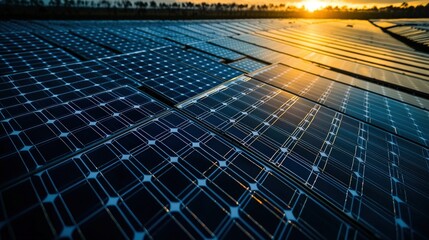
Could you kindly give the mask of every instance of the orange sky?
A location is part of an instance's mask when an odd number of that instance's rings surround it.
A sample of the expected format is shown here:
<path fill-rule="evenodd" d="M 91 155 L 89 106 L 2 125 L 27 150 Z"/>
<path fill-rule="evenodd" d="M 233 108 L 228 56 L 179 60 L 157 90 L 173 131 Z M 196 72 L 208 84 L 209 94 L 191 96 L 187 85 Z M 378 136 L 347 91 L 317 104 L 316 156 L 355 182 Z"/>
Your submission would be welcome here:
<path fill-rule="evenodd" d="M 404 0 L 400 1 L 396 0 L 384 0 L 380 1 L 368 0 L 319 0 L 317 1 L 322 2 L 322 6 L 328 6 L 326 5 L 337 6 L 342 6 L 346 5 L 350 7 L 356 7 L 360 8 L 364 6 L 370 7 L 374 6 L 381 7 L 391 5 L 399 6 Z M 288 0 L 290 1 L 274 0 L 267 1 L 261 0 L 246 0 L 242 1 L 238 0 L 176 0 L 176 2 L 186 2 L 191 1 L 197 3 L 205 2 L 208 3 L 219 3 L 217 2 L 226 3 L 231 3 L 236 2 L 234 3 L 255 4 L 265 4 L 269 3 L 278 4 L 294 5 L 299 7 L 303 5 L 304 0 Z M 405 1 L 412 5 L 418 5 L 420 4 L 425 5 L 429 3 L 429 1 L 425 0 L 421 0 L 419 1 Z M 166 2 L 174 2 L 174 0 L 167 0 Z M 162 0 L 158 0 L 156 1 L 163 2 Z"/>

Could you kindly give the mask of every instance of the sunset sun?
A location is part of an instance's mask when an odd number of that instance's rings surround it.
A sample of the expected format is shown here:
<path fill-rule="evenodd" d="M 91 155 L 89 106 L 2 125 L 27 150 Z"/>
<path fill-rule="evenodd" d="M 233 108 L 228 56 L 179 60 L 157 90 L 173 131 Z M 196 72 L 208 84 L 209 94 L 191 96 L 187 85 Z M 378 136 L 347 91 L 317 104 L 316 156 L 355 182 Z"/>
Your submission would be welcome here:
<path fill-rule="evenodd" d="M 308 11 L 313 12 L 316 10 L 317 10 L 325 6 L 326 5 L 322 2 L 317 0 L 308 0 L 303 3 L 303 4 Z"/>

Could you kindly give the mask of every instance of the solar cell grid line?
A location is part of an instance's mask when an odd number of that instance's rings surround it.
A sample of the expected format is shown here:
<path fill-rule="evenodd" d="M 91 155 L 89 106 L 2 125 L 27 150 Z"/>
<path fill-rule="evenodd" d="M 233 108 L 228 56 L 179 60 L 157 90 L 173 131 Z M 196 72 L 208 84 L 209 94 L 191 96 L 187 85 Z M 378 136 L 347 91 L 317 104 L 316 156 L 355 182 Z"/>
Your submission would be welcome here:
<path fill-rule="evenodd" d="M 235 28 L 237 28 L 241 30 L 245 30 L 248 33 L 254 32 L 262 29 L 257 25 L 259 24 L 254 24 L 250 26 L 243 22 L 235 22 L 233 23 L 228 23 L 231 25 Z"/>
<path fill-rule="evenodd" d="M 181 27 L 182 26 L 171 25 L 168 25 L 163 27 L 163 28 L 168 30 L 169 31 L 174 31 L 172 32 L 183 34 L 181 35 L 191 37 L 202 41 L 207 41 L 211 39 L 213 39 L 213 37 L 209 36 L 196 32 L 190 31 Z"/>
<path fill-rule="evenodd" d="M 282 58 L 282 54 L 259 46 L 234 39 L 230 38 L 225 38 L 221 39 L 211 40 L 210 43 L 226 48 L 233 50 L 247 56 L 251 56 L 262 61 L 273 63 L 279 62 Z"/>
<path fill-rule="evenodd" d="M 239 28 L 237 26 L 231 25 L 233 24 L 229 22 L 227 23 L 219 23 L 219 27 L 221 27 L 228 31 L 235 33 L 239 34 L 237 35 L 247 34 L 254 31 L 251 31 L 247 29 Z"/>
<path fill-rule="evenodd" d="M 155 52 L 184 63 L 205 72 L 210 75 L 220 78 L 224 80 L 229 80 L 233 78 L 243 74 L 244 73 L 236 69 L 232 68 L 227 65 L 214 61 L 193 53 L 179 48 L 171 47 L 164 48 L 155 50 Z"/>
<path fill-rule="evenodd" d="M 166 46 L 180 46 L 180 45 L 172 41 L 159 37 L 146 33 L 142 31 L 138 30 L 138 28 L 132 28 L 128 29 L 124 29 L 127 31 L 131 33 L 139 36 L 145 39 L 148 39 L 152 41 L 160 44 Z"/>
<path fill-rule="evenodd" d="M 229 65 L 244 71 L 249 73 L 252 72 L 256 71 L 267 66 L 267 64 L 248 58 L 246 58 L 230 63 L 229 64 Z"/>
<path fill-rule="evenodd" d="M 424 236 L 425 228 L 417 223 L 423 219 L 427 221 L 425 201 L 429 199 L 429 190 L 425 184 L 428 179 L 427 157 L 428 149 L 342 114 L 257 81 L 242 78 L 225 85 L 218 90 L 179 105 L 190 115 L 207 124 L 212 128 L 225 134 L 263 160 L 273 163 L 281 170 L 294 176 L 318 194 L 355 219 L 383 237 L 408 238 L 414 236 Z M 418 175 L 413 172 L 413 168 L 418 169 Z"/>
<path fill-rule="evenodd" d="M 11 53 L 29 51 L 52 48 L 54 47 L 47 43 L 36 37 L 30 33 L 26 32 L 14 32 L 10 33 L 0 33 L 0 54 Z"/>
<path fill-rule="evenodd" d="M 79 61 L 78 59 L 64 51 L 60 49 L 51 49 L 47 50 L 46 49 L 42 50 L 24 52 L 5 54 L 0 55 L 0 74 L 5 75 L 17 72 L 22 72 L 31 70 L 36 69 L 49 67 L 57 65 L 62 65 L 70 63 L 74 63 Z"/>
<path fill-rule="evenodd" d="M 413 51 L 411 48 L 401 43 L 396 42 L 392 42 L 391 39 L 385 37 L 381 39 L 375 36 L 369 37 L 366 33 L 362 34 L 355 34 L 357 33 L 352 34 L 343 32 L 339 28 L 330 26 L 326 26 L 323 34 L 332 36 L 336 38 L 345 39 L 351 42 L 356 42 L 364 45 L 370 43 L 370 45 L 374 45 L 382 47 L 382 48 L 397 51 L 403 51 L 408 52 Z M 320 32 L 320 27 L 317 29 L 311 28 L 311 32 Z M 305 26 L 308 28 L 311 26 Z"/>
<path fill-rule="evenodd" d="M 281 52 L 307 60 L 345 72 L 348 72 L 379 81 L 408 89 L 421 94 L 426 94 L 429 90 L 429 84 L 424 79 L 405 75 L 358 63 L 348 61 L 332 57 L 325 55 L 307 51 L 299 50 L 301 53 L 297 52 L 290 47 L 289 51 L 285 51 L 284 44 L 266 39 L 248 35 L 233 37 L 244 41 L 266 47 L 270 49 L 282 49 Z"/>
<path fill-rule="evenodd" d="M 210 24 L 204 23 L 199 25 L 201 26 L 201 27 L 205 29 L 209 29 L 216 33 L 217 34 L 218 34 L 225 37 L 232 36 L 236 34 L 227 31 L 223 29 L 216 27 L 215 28 L 215 24 Z"/>
<path fill-rule="evenodd" d="M 211 39 L 218 38 L 222 36 L 219 32 L 214 31 L 211 29 L 206 28 L 199 24 L 191 24 L 189 25 L 181 25 L 180 27 L 189 31 L 195 32 L 203 35 L 211 37 Z"/>
<path fill-rule="evenodd" d="M 382 86 L 378 84 L 366 81 L 347 75 L 324 68 L 319 67 L 303 60 L 282 54 L 250 44 L 229 38 L 214 40 L 212 43 L 234 50 L 247 55 L 252 56 L 263 61 L 274 63 L 278 62 L 295 68 L 304 71 L 354 86 L 370 91 L 395 99 L 399 101 L 405 102 L 424 109 L 429 109 L 429 103 L 427 99 L 387 87 Z"/>
<path fill-rule="evenodd" d="M 166 38 L 172 41 L 176 42 L 183 45 L 187 45 L 200 42 L 203 40 L 196 39 L 196 38 L 183 35 L 184 36 L 169 36 Z"/>
<path fill-rule="evenodd" d="M 258 238 L 283 238 L 292 237 L 313 239 L 350 237 L 363 239 L 363 234 L 324 207 L 277 171 L 260 163 L 244 152 L 176 112 L 167 113 L 73 158 L 49 167 L 0 191 L 1 208 L 5 215 L 0 229 L 5 237 L 12 238 L 35 236 L 45 238 L 68 237 L 89 238 L 96 237 L 133 238 L 141 237 L 158 238 L 170 237 L 173 231 L 176 238 L 225 238 L 243 236 Z M 16 196 L 26 196 L 26 201 L 16 203 Z M 101 236 L 97 226 L 102 223 L 104 227 Z M 313 213 L 326 221 L 315 221 Z M 99 155 L 105 156 L 101 162 Z"/>
<path fill-rule="evenodd" d="M 210 89 L 220 84 L 225 81 L 218 78 L 213 77 L 205 73 L 198 70 L 191 68 L 180 70 L 179 71 L 144 81 L 142 86 L 145 86 L 156 92 L 156 93 L 161 95 L 160 97 L 173 104 L 175 104 L 187 100 L 187 99 Z"/>
<path fill-rule="evenodd" d="M 87 60 L 89 60 L 115 55 L 115 53 L 99 45 L 74 35 L 67 31 L 46 31 L 44 32 L 37 32 L 36 34 L 47 41 L 53 43 L 57 45 L 65 48 L 82 57 Z"/>
<path fill-rule="evenodd" d="M 385 97 L 323 78 L 281 65 L 278 65 L 264 70 L 259 73 L 253 73 L 252 78 L 259 80 L 292 93 L 316 102 L 365 122 L 381 128 L 394 134 L 397 134 L 412 141 L 423 145 L 427 147 L 429 136 L 422 131 L 429 128 L 429 112 Z"/>
<path fill-rule="evenodd" d="M 131 86 L 137 86 L 135 81 L 110 70 L 106 67 L 94 61 L 72 64 L 27 72 L 14 74 L 0 77 L 0 105 L 1 121 L 27 113 L 41 110 L 47 107 L 66 102 L 100 92 L 126 85 Z"/>
<path fill-rule="evenodd" d="M 341 45 L 325 43 L 321 40 L 315 41 L 308 40 L 306 36 L 296 39 L 290 34 L 286 34 L 276 31 L 272 31 L 268 32 L 258 32 L 257 35 L 263 36 L 268 38 L 277 40 L 289 45 L 307 49 L 319 53 L 343 58 L 347 60 L 356 60 L 361 63 L 375 66 L 386 69 L 390 69 L 396 71 L 404 71 L 408 72 L 407 74 L 428 76 L 428 68 L 425 63 L 420 64 L 416 61 L 412 59 L 409 60 L 403 59 L 399 56 L 387 56 L 384 54 L 374 54 L 369 51 L 363 52 L 354 46 L 347 46 L 341 47 Z"/>
<path fill-rule="evenodd" d="M 156 28 L 150 27 L 137 27 L 136 29 L 142 32 L 147 34 L 149 36 L 162 38 L 166 38 L 172 34 L 164 31 L 162 33 L 161 31 L 157 31 Z M 175 34 L 181 36 L 183 36 L 180 34 Z"/>
<path fill-rule="evenodd" d="M 127 53 L 139 51 L 146 50 L 150 49 L 152 47 L 141 42 L 131 41 L 128 39 L 112 34 L 105 30 L 99 29 L 95 30 L 87 30 L 73 31 L 73 32 L 86 39 L 95 43 L 100 44 L 104 46 L 117 51 L 121 53 Z"/>
<path fill-rule="evenodd" d="M 286 36 L 292 36 L 298 39 L 305 39 L 312 42 L 316 43 L 319 41 L 324 43 L 328 45 L 336 43 L 335 44 L 336 47 L 340 46 L 341 48 L 346 49 L 350 44 L 350 42 L 337 38 L 335 38 L 314 33 L 303 32 L 303 31 L 298 29 L 292 28 L 287 29 L 281 29 L 277 31 Z M 375 46 L 371 46 L 357 43 L 353 43 L 353 49 L 356 51 L 366 51 L 372 54 L 377 55 L 382 55 L 395 58 L 397 59 L 401 59 L 420 64 L 422 67 L 426 60 L 427 62 L 427 57 L 421 56 L 416 55 L 408 52 L 390 52 L 383 48 Z"/>
<path fill-rule="evenodd" d="M 224 59 L 231 60 L 231 61 L 240 59 L 245 57 L 242 55 L 227 49 L 217 46 L 211 44 L 206 42 L 200 42 L 202 43 L 197 43 L 189 45 L 190 47 L 195 48 L 201 51 L 209 53 L 222 58 Z"/>
<path fill-rule="evenodd" d="M 190 48 L 185 50 L 187 50 L 187 51 L 201 56 L 208 59 L 213 60 L 217 62 L 219 62 L 223 61 L 223 59 L 201 51 L 194 49 Z"/>
<path fill-rule="evenodd" d="M 24 27 L 18 24 L 13 21 L 9 20 L 6 21 L 1 21 L 0 24 L 0 33 L 4 33 L 19 32 L 23 32 L 27 29 L 26 28 L 22 28 Z"/>
<path fill-rule="evenodd" d="M 100 61 L 114 68 L 140 82 L 144 82 L 151 79 L 180 71 L 189 67 L 180 62 L 176 62 L 172 59 L 165 56 L 157 53 L 161 49 L 154 51 L 145 51 L 134 53 L 128 54 L 124 54 L 117 56 L 100 59 Z"/>
<path fill-rule="evenodd" d="M 144 44 L 147 48 L 152 49 L 158 48 L 160 47 L 167 46 L 150 40 L 146 38 L 141 37 L 141 36 L 128 31 L 124 29 L 108 29 L 105 31 L 107 31 L 119 37 L 125 38 L 131 41 L 139 42 L 140 43 Z"/>
<path fill-rule="evenodd" d="M 29 113 L 0 122 L 6 134 L 0 135 L 0 141 L 6 148 L 1 152 L 0 161 L 3 169 L 11 168 L 15 170 L 2 173 L 1 179 L 2 185 L 44 166 L 46 164 L 85 148 L 114 134 L 165 110 L 165 106 L 135 89 L 128 87 L 119 87 L 96 94 L 63 103 L 34 112 Z"/>

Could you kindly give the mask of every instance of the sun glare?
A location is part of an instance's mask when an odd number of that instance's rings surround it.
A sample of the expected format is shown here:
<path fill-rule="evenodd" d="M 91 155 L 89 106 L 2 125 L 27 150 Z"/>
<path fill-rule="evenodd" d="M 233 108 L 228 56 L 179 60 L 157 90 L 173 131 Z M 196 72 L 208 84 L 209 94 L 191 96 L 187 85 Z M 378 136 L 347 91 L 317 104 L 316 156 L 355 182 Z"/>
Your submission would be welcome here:
<path fill-rule="evenodd" d="M 315 12 L 314 11 L 319 9 L 323 7 L 324 7 L 325 4 L 323 2 L 316 0 L 308 0 L 303 3 L 303 4 L 306 9 L 311 12 Z"/>

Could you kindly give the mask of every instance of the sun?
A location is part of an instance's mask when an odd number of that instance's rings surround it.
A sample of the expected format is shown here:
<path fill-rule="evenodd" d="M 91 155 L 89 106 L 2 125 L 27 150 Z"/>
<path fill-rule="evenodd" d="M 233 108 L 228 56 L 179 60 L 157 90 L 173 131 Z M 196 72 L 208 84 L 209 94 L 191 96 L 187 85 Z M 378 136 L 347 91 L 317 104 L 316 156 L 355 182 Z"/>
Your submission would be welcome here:
<path fill-rule="evenodd" d="M 319 9 L 325 6 L 325 5 L 322 1 L 314 0 L 308 0 L 303 3 L 303 4 L 306 9 L 311 12 L 315 12 L 314 11 Z"/>

